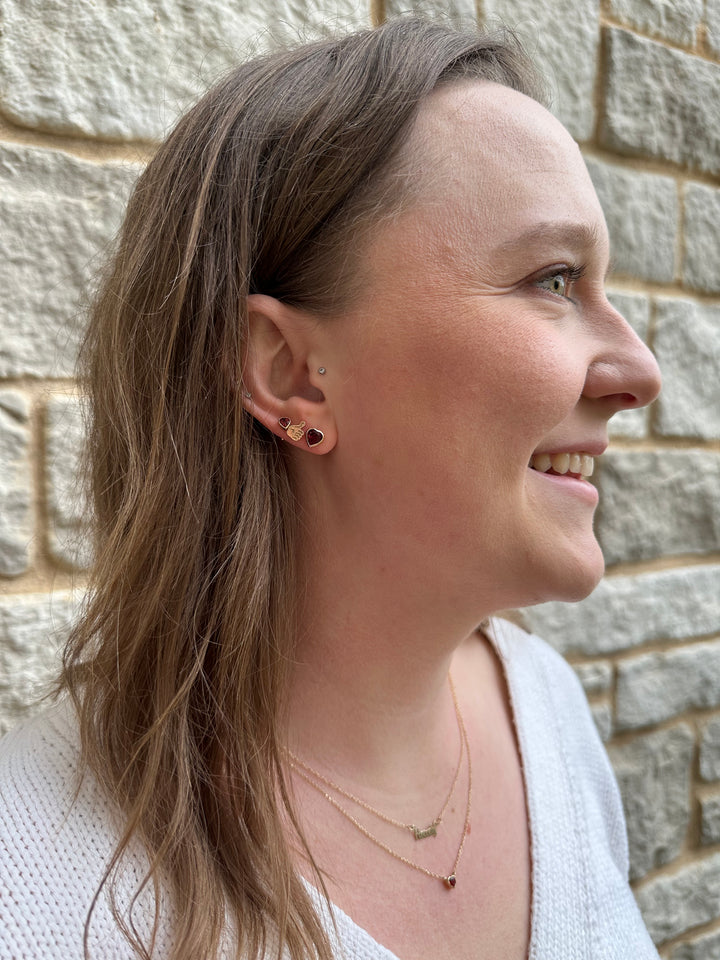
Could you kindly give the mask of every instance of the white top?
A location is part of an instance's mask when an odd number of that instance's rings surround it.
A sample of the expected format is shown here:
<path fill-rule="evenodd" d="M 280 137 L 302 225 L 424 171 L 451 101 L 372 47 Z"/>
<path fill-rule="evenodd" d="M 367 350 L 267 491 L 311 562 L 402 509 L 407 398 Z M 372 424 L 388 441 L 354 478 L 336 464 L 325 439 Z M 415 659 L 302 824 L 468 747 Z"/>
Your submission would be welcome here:
<path fill-rule="evenodd" d="M 549 645 L 504 621 L 494 620 L 488 632 L 505 670 L 524 771 L 532 848 L 532 918 L 529 960 L 659 960 L 645 927 L 628 884 L 628 851 L 621 802 L 612 771 L 575 673 Z M 0 745 L 0 960 L 82 960 L 85 916 L 117 840 L 117 819 L 111 803 L 91 777 L 86 775 L 74 802 L 78 744 L 74 715 L 68 703 L 59 704 L 10 733 Z M 133 953 L 119 931 L 104 893 L 93 916 L 88 942 L 90 957 L 105 960 L 129 960 Z M 334 907 L 339 937 L 330 932 L 337 956 L 346 960 L 398 960 L 339 909 Z M 156 943 L 158 959 L 166 956 L 172 936 L 166 923 Z M 121 887 L 130 891 L 144 873 L 142 856 L 138 853 L 135 871 Z M 150 913 L 147 899 L 136 906 L 133 917 L 142 930 Z"/>

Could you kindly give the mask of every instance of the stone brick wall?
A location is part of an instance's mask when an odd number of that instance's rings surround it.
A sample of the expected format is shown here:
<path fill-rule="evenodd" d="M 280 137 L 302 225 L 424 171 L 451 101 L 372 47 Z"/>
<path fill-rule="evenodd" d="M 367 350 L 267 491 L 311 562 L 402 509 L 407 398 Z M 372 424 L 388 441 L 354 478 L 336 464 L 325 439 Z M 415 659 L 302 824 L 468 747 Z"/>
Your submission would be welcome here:
<path fill-rule="evenodd" d="M 516 26 L 549 76 L 557 113 L 581 144 L 607 215 L 616 262 L 610 280 L 612 300 L 655 351 L 665 376 L 665 391 L 652 410 L 627 412 L 614 419 L 613 443 L 598 474 L 601 497 L 598 530 L 609 566 L 607 577 L 591 597 L 578 605 L 547 604 L 525 613 L 529 624 L 567 655 L 580 676 L 620 781 L 628 819 L 633 880 L 648 925 L 666 960 L 720 959 L 720 242 L 720 0 L 481 0 L 478 12 L 472 0 L 417 0 L 414 11 L 463 18 L 502 19 Z M 82 434 L 80 408 L 72 378 L 84 293 L 118 224 L 131 183 L 176 115 L 222 68 L 278 39 L 378 21 L 411 8 L 404 0 L 212 0 L 192 5 L 178 0 L 0 0 L 0 731 L 22 715 L 48 675 L 81 593 L 88 552 L 82 533 L 77 458 Z"/>

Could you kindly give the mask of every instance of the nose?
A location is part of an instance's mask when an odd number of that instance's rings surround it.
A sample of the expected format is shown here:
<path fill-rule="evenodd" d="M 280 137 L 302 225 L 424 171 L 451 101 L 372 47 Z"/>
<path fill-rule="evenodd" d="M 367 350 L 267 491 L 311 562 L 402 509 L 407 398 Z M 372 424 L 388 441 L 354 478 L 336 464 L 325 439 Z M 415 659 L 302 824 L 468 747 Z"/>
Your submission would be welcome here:
<path fill-rule="evenodd" d="M 641 407 L 650 403 L 658 396 L 661 386 L 661 375 L 655 357 L 622 316 L 606 301 L 607 307 L 598 323 L 595 355 L 588 368 L 583 395 L 600 402 L 610 416 L 622 409 Z"/>

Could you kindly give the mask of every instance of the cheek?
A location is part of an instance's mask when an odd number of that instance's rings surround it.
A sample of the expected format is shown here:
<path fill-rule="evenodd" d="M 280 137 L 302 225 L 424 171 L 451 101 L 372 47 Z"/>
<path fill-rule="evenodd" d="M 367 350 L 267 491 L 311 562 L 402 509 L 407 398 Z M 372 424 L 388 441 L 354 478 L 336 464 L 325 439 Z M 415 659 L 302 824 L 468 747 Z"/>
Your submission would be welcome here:
<path fill-rule="evenodd" d="M 497 447 L 518 445 L 518 449 L 528 453 L 573 410 L 582 392 L 587 368 L 571 331 L 528 314 L 528 310 L 512 310 L 499 300 L 491 302 L 466 301 L 452 308 L 425 298 L 425 310 L 393 314 L 392 319 L 369 321 L 360 342 L 351 354 L 344 406 L 345 434 L 371 455 L 383 458 L 389 441 L 410 458 L 424 457 L 431 466 L 433 455 L 424 447 L 453 444 L 454 454 L 476 460 L 479 446 L 472 439 Z"/>
<path fill-rule="evenodd" d="M 507 442 L 514 438 L 520 443 L 529 442 L 533 448 L 542 435 L 558 425 L 574 408 L 582 392 L 585 378 L 585 367 L 568 343 L 560 337 L 511 335 L 508 331 L 497 331 L 495 336 L 487 336 L 480 342 L 457 353 L 452 368 L 454 375 L 453 382 L 463 386 L 458 391 L 469 414 L 490 433 L 499 432 Z"/>

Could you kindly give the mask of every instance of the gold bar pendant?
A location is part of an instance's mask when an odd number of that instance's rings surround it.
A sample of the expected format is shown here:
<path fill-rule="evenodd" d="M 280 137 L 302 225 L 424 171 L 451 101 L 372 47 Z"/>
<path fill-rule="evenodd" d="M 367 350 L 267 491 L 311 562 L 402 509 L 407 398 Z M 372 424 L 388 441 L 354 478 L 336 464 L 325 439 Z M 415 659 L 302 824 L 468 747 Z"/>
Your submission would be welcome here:
<path fill-rule="evenodd" d="M 421 840 L 432 836 L 436 836 L 436 829 L 435 825 L 431 825 L 423 829 L 413 826 L 412 829 L 416 840 Z"/>

